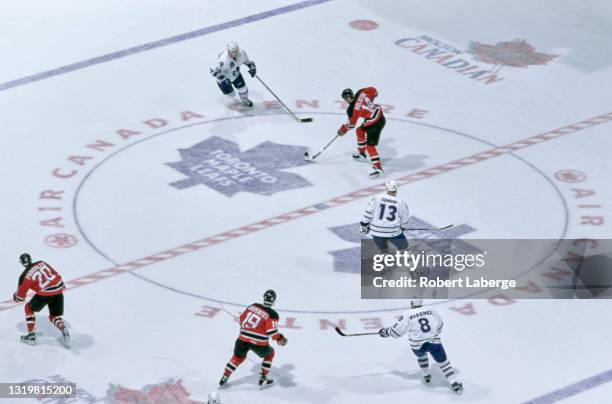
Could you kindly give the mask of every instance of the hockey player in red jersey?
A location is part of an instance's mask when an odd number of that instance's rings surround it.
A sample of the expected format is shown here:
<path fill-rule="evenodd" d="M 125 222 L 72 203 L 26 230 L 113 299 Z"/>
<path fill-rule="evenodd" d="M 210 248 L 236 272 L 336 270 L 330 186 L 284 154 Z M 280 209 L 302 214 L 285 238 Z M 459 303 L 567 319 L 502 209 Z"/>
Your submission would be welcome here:
<path fill-rule="evenodd" d="M 280 346 L 285 346 L 288 341 L 283 335 L 278 332 L 277 325 L 279 320 L 279 316 L 277 312 L 271 308 L 274 304 L 276 299 L 276 293 L 272 290 L 267 290 L 263 296 L 263 304 L 255 303 L 246 308 L 239 318 L 240 324 L 240 333 L 234 347 L 234 354 L 226 365 L 223 375 L 219 383 L 222 387 L 236 369 L 246 358 L 248 352 L 252 351 L 257 355 L 263 359 L 261 366 L 259 382 L 260 388 L 264 388 L 272 384 L 273 380 L 267 377 L 269 373 L 275 353 L 274 348 L 269 345 L 269 338 L 274 339 Z"/>
<path fill-rule="evenodd" d="M 342 97 L 349 105 L 347 109 L 348 121 L 339 128 L 338 135 L 342 136 L 355 127 L 359 118 L 364 118 L 363 123 L 356 129 L 358 152 L 352 156 L 357 161 L 367 161 L 369 155 L 373 170 L 369 178 L 379 178 L 383 173 L 379 155 L 376 147 L 378 144 L 382 130 L 386 123 L 381 106 L 373 102 L 378 95 L 376 88 L 372 87 L 368 87 L 358 90 L 356 94 L 349 88 L 343 90 Z"/>
<path fill-rule="evenodd" d="M 19 278 L 17 291 L 13 295 L 14 302 L 24 302 L 28 291 L 32 290 L 35 294 L 30 301 L 25 304 L 26 325 L 28 333 L 20 337 L 22 342 L 31 345 L 36 344 L 35 321 L 35 313 L 41 311 L 45 306 L 49 306 L 49 319 L 54 326 L 58 328 L 61 332 L 65 343 L 68 344 L 70 336 L 66 326 L 62 318 L 64 309 L 64 299 L 63 292 L 65 288 L 62 278 L 55 269 L 43 261 L 32 262 L 31 256 L 26 253 L 22 253 L 19 258 L 20 262 L 24 269 Z"/>

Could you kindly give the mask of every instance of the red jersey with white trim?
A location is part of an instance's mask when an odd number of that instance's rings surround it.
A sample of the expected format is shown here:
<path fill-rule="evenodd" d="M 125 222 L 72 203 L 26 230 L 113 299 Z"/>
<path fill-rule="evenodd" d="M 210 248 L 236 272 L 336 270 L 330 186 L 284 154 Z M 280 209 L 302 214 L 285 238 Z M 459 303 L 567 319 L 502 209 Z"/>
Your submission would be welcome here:
<path fill-rule="evenodd" d="M 245 309 L 240 318 L 240 334 L 239 339 L 245 342 L 260 346 L 268 346 L 270 338 L 277 340 L 282 336 L 278 332 L 277 325 L 279 320 L 279 316 L 277 312 L 271 308 L 258 303 L 254 303 Z"/>
<path fill-rule="evenodd" d="M 381 106 L 373 102 L 378 93 L 375 87 L 367 87 L 358 91 L 355 95 L 353 102 L 350 103 L 347 109 L 348 121 L 339 129 L 344 133 L 355 127 L 359 118 L 364 118 L 363 126 L 367 127 L 372 125 L 379 121 L 383 114 Z"/>
<path fill-rule="evenodd" d="M 56 270 L 48 264 L 43 261 L 36 261 L 26 268 L 19 277 L 18 288 L 14 296 L 16 301 L 21 301 L 25 300 L 28 291 L 32 290 L 35 294 L 43 296 L 51 296 L 63 293 L 65 286 L 62 278 Z"/>

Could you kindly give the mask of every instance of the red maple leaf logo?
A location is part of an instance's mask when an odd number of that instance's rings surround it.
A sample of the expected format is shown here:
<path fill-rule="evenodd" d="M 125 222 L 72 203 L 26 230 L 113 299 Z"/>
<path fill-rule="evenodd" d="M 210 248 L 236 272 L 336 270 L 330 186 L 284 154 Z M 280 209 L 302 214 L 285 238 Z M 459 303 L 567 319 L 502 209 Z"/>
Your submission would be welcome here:
<path fill-rule="evenodd" d="M 517 40 L 506 42 L 499 42 L 495 45 L 490 45 L 475 41 L 470 42 L 469 47 L 469 52 L 473 54 L 474 58 L 478 61 L 491 64 L 525 68 L 530 65 L 544 65 L 560 55 L 547 54 L 535 51 L 535 48 L 524 40 L 516 39 Z"/>
<path fill-rule="evenodd" d="M 120 385 L 111 385 L 107 393 L 107 398 L 108 402 L 118 404 L 163 404 L 167 403 L 190 404 L 205 404 L 202 402 L 189 399 L 190 394 L 182 384 L 181 380 L 176 381 L 170 380 L 168 382 L 146 386 L 141 390 L 135 390 L 124 387 Z"/>

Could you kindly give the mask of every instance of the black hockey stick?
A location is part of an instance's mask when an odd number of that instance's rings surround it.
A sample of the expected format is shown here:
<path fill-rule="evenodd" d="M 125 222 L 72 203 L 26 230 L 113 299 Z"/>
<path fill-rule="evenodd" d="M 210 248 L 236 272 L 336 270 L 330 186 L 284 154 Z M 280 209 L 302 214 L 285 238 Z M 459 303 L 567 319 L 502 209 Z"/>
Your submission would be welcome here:
<path fill-rule="evenodd" d="M 317 153 L 311 157 L 309 157 L 309 153 L 307 152 L 304 153 L 305 159 L 308 160 L 313 160 L 315 159 L 325 150 L 341 135 L 338 134 L 329 142 Z"/>
<path fill-rule="evenodd" d="M 403 229 L 406 231 L 438 231 L 445 230 L 451 227 L 453 227 L 453 224 L 443 227 L 439 228 L 411 228 Z"/>
<path fill-rule="evenodd" d="M 358 336 L 375 335 L 379 335 L 379 333 L 378 332 L 362 333 L 347 334 L 342 331 L 339 327 L 335 327 L 335 331 L 341 336 L 345 337 Z"/>
<path fill-rule="evenodd" d="M 299 122 L 312 122 L 314 119 L 310 117 L 306 118 L 300 118 L 295 115 L 280 99 L 266 84 L 258 75 L 255 75 L 255 78 L 273 95 L 276 99 L 289 113 L 289 114 Z"/>

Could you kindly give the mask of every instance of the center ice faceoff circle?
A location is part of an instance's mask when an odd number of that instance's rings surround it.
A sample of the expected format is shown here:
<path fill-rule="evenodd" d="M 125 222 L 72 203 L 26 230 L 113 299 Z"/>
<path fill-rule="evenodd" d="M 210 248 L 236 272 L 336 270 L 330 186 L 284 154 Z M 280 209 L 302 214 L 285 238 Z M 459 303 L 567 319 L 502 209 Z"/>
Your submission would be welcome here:
<path fill-rule="evenodd" d="M 280 291 L 279 309 L 308 312 L 378 311 L 403 307 L 399 301 L 360 301 L 358 266 L 359 246 L 358 223 L 368 198 L 357 199 L 330 209 L 325 201 L 374 185 L 367 177 L 367 165 L 350 160 L 356 141 L 348 135 L 327 151 L 316 164 L 303 160 L 303 151 L 316 149 L 327 141 L 320 133 L 331 132 L 343 116 L 323 113 L 315 117 L 317 127 L 297 125 L 278 116 L 248 116 L 209 122 L 160 133 L 120 150 L 95 168 L 81 185 L 74 202 L 75 216 L 84 240 L 112 264 L 120 264 L 307 207 L 317 207 L 316 213 L 221 242 L 138 270 L 137 274 L 159 286 L 202 299 L 239 305 L 247 304 L 258 297 L 247 293 L 272 288 Z M 549 180 L 531 164 L 515 156 L 507 156 L 401 187 L 399 192 L 407 201 L 415 221 L 433 225 L 456 224 L 452 237 L 489 237 L 506 234 L 520 228 L 523 233 L 533 230 L 531 212 L 547 212 L 539 221 L 545 221 L 551 232 L 540 236 L 558 238 L 564 234 L 567 215 L 562 198 Z M 488 149 L 492 145 L 472 136 L 418 122 L 389 118 L 389 124 L 381 143 L 381 153 L 386 164 L 388 177 L 396 177 Z M 250 288 L 237 287 L 249 283 Z"/>

